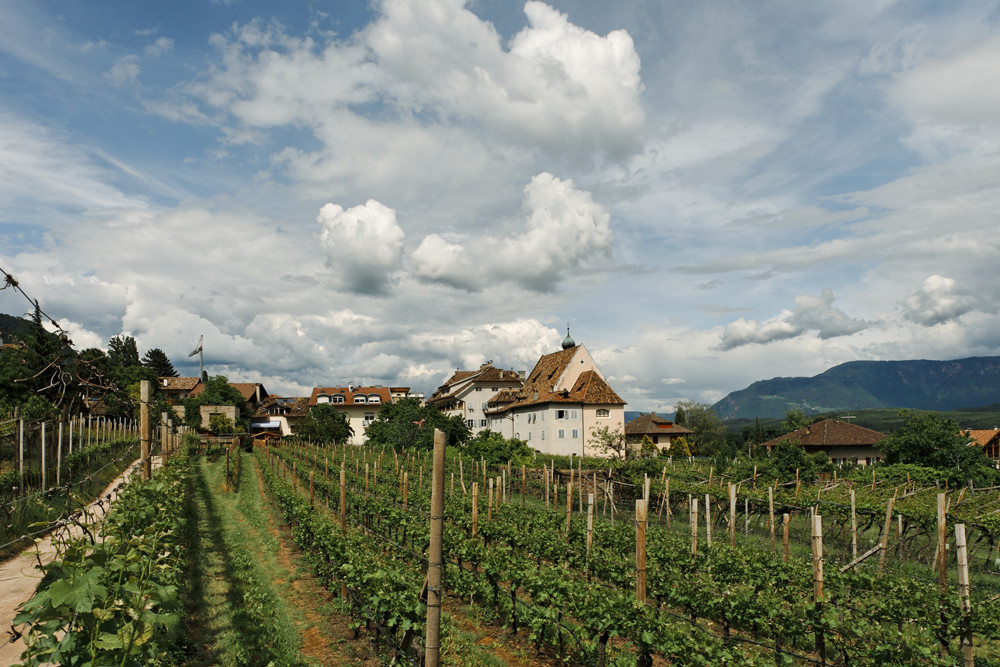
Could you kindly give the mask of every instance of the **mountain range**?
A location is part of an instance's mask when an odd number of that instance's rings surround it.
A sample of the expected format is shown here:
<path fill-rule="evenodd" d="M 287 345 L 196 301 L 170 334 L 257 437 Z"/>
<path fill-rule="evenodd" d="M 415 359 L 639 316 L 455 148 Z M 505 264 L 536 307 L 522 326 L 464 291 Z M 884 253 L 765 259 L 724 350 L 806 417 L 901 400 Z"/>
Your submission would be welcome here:
<path fill-rule="evenodd" d="M 843 363 L 813 377 L 779 377 L 755 382 L 748 387 L 731 393 L 711 407 L 721 419 L 781 418 L 790 410 L 799 410 L 806 414 L 886 408 L 907 408 L 938 411 L 948 411 L 1000 402 L 1000 357 L 992 356 L 943 361 L 923 360 L 895 361 L 856 361 Z"/>

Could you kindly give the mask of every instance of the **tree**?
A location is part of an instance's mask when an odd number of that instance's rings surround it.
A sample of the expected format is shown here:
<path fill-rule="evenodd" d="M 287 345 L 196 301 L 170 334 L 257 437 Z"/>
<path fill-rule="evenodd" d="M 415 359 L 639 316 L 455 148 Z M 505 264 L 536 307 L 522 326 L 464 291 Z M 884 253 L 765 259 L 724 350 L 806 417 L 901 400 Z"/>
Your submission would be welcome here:
<path fill-rule="evenodd" d="M 445 434 L 447 444 L 455 446 L 463 444 L 469 439 L 470 431 L 461 415 L 447 416 L 435 407 L 422 405 L 415 398 L 406 398 L 397 402 L 383 405 L 376 418 L 366 430 L 366 438 L 369 444 L 377 446 L 388 446 L 398 451 L 412 447 L 423 449 L 433 449 L 433 429 L 438 428 Z"/>
<path fill-rule="evenodd" d="M 516 438 L 509 439 L 505 438 L 499 433 L 487 429 L 479 433 L 467 442 L 465 448 L 466 453 L 476 459 L 485 459 L 488 465 L 496 465 L 505 464 L 509 461 L 514 465 L 521 465 L 529 463 L 533 457 L 533 451 L 524 441 Z"/>
<path fill-rule="evenodd" d="M 640 443 L 639 454 L 640 458 L 653 458 L 658 456 L 660 452 L 656 445 L 652 441 L 649 435 L 644 435 Z"/>
<path fill-rule="evenodd" d="M 231 434 L 235 432 L 235 426 L 232 420 L 224 414 L 220 413 L 212 413 L 209 417 L 209 428 L 212 433 L 216 435 Z"/>
<path fill-rule="evenodd" d="M 803 427 L 808 426 L 810 422 L 801 410 L 793 409 L 789 409 L 785 414 L 781 427 L 783 433 L 789 433 Z"/>
<path fill-rule="evenodd" d="M 245 428 L 250 415 L 245 401 L 241 393 L 229 384 L 227 377 L 219 375 L 210 378 L 204 384 L 204 390 L 196 396 L 183 399 L 185 410 L 185 422 L 189 427 L 197 429 L 201 424 L 200 405 L 232 405 L 237 407 L 239 416 L 236 425 Z"/>
<path fill-rule="evenodd" d="M 711 456 L 726 444 L 726 427 L 716 415 L 709 405 L 690 401 L 679 401 L 677 407 L 677 413 L 685 416 L 685 426 L 694 431 L 689 441 L 692 449 L 700 456 Z"/>
<path fill-rule="evenodd" d="M 880 441 L 876 447 L 886 456 L 886 463 L 914 464 L 934 468 L 950 474 L 950 478 L 959 483 L 974 477 L 993 476 L 988 460 L 981 448 L 968 445 L 968 437 L 964 436 L 956 422 L 937 413 L 904 409 L 899 412 L 904 421 L 901 427 Z"/>
<path fill-rule="evenodd" d="M 591 427 L 588 443 L 595 447 L 603 453 L 613 458 L 628 460 L 631 447 L 625 436 L 624 431 L 620 428 L 613 430 L 609 426 Z"/>
<path fill-rule="evenodd" d="M 683 435 L 677 438 L 671 439 L 669 450 L 670 455 L 683 457 L 692 456 L 693 454 L 688 441 Z"/>
<path fill-rule="evenodd" d="M 682 405 L 678 404 L 676 408 L 675 418 L 674 421 L 678 425 L 686 426 L 687 422 L 687 418 Z"/>
<path fill-rule="evenodd" d="M 320 404 L 311 408 L 308 414 L 295 429 L 295 434 L 302 438 L 319 442 L 332 443 L 342 443 L 349 439 L 354 433 L 353 429 L 350 425 L 346 413 L 329 404 Z"/>
<path fill-rule="evenodd" d="M 152 348 L 146 352 L 141 361 L 142 365 L 154 371 L 158 377 L 178 377 L 178 373 L 165 353 L 159 348 Z"/>
<path fill-rule="evenodd" d="M 112 337 L 109 342 L 108 358 L 111 366 L 121 368 L 135 367 L 141 365 L 136 343 L 134 338 L 130 336 L 121 335 Z"/>

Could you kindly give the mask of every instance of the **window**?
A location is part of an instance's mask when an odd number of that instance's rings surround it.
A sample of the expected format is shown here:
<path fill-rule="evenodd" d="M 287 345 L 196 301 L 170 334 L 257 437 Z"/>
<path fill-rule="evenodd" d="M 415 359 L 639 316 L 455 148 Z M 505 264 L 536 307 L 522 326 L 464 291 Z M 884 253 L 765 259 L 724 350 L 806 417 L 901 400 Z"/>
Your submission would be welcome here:
<path fill-rule="evenodd" d="M 565 430 L 563 429 L 559 429 L 558 432 L 558 436 L 560 439 L 564 439 L 565 437 Z"/>
<path fill-rule="evenodd" d="M 331 402 L 335 404 L 343 404 L 345 399 L 343 395 L 338 395 L 332 396 L 332 400 Z"/>
<path fill-rule="evenodd" d="M 370 425 L 371 422 L 375 420 L 375 412 L 365 412 L 363 422 L 363 427 L 366 428 Z"/>
<path fill-rule="evenodd" d="M 570 418 L 574 420 L 578 418 L 577 411 L 578 410 L 572 410 L 570 411 L 571 413 Z"/>
<path fill-rule="evenodd" d="M 357 404 L 366 404 L 367 400 L 366 396 L 362 395 L 358 395 L 354 397 L 354 403 Z"/>
<path fill-rule="evenodd" d="M 543 430 L 541 433 L 541 440 L 545 440 L 545 433 Z"/>
<path fill-rule="evenodd" d="M 499 388 L 497 387 L 491 387 L 491 391 L 495 393 L 499 391 Z"/>
<path fill-rule="evenodd" d="M 322 394 L 318 396 L 317 397 L 316 403 L 319 404 L 325 404 L 330 402 L 330 398 L 328 395 Z"/>
<path fill-rule="evenodd" d="M 598 409 L 596 412 L 596 416 L 599 418 L 608 418 L 610 415 L 610 411 L 607 409 Z"/>
<path fill-rule="evenodd" d="M 474 421 L 473 419 L 469 419 L 468 421 L 467 419 L 467 425 L 469 428 L 473 428 L 474 426 Z"/>
<path fill-rule="evenodd" d="M 369 395 L 368 398 L 367 402 L 370 404 L 380 404 L 381 402 L 380 396 L 376 394 L 372 394 L 374 395 Z"/>
<path fill-rule="evenodd" d="M 556 414 L 555 418 L 558 419 L 567 419 L 569 416 L 569 411 L 567 410 L 555 410 Z"/>
<path fill-rule="evenodd" d="M 480 422 L 480 427 L 483 428 L 487 427 L 487 420 L 485 419 L 481 419 Z"/>
<path fill-rule="evenodd" d="M 579 437 L 579 433 L 578 429 L 573 429 L 572 432 L 572 438 L 576 439 Z"/>
<path fill-rule="evenodd" d="M 476 392 L 482 391 L 483 388 L 477 386 L 475 390 L 478 391 Z"/>

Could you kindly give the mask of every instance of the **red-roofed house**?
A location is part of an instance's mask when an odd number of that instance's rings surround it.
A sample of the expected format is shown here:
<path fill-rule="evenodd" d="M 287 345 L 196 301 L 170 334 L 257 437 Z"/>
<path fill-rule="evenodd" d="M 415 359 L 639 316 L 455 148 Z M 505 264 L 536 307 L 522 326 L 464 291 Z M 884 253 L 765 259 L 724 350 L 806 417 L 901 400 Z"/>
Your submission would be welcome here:
<path fill-rule="evenodd" d="M 330 404 L 346 413 L 349 424 L 353 430 L 353 434 L 350 440 L 350 444 L 361 445 L 365 443 L 365 431 L 370 423 L 374 420 L 383 405 L 393 403 L 391 389 L 384 387 L 349 387 L 320 387 L 314 388 L 309 401 L 310 408 L 317 405 Z"/>
<path fill-rule="evenodd" d="M 608 384 L 585 347 L 577 344 L 567 335 L 561 351 L 542 356 L 519 389 L 502 391 L 490 399 L 486 414 L 491 429 L 505 436 L 525 440 L 529 446 L 544 453 L 564 455 L 571 454 L 598 456 L 605 455 L 588 442 L 593 429 L 606 426 L 613 431 L 624 431 L 624 402 Z"/>
<path fill-rule="evenodd" d="M 970 440 L 970 445 L 975 445 L 983 448 L 986 455 L 995 460 L 1000 459 L 1000 428 L 994 428 L 992 429 L 972 429 L 964 431 Z"/>
<path fill-rule="evenodd" d="M 869 465 L 885 457 L 876 447 L 886 434 L 833 418 L 814 423 L 763 443 L 769 450 L 783 440 L 789 440 L 797 442 L 803 446 L 807 452 L 824 451 L 834 464 L 853 461 L 863 465 Z"/>
<path fill-rule="evenodd" d="M 524 373 L 511 370 L 504 370 L 494 367 L 491 362 L 487 362 L 477 371 L 457 371 L 427 399 L 427 404 L 436 406 L 441 412 L 449 416 L 459 416 L 464 419 L 473 436 L 490 427 L 486 414 L 489 400 L 501 391 L 519 389 L 524 381 Z"/>
<path fill-rule="evenodd" d="M 625 427 L 626 438 L 629 442 L 640 443 L 645 436 L 649 436 L 652 443 L 664 451 L 669 451 L 671 440 L 692 435 L 695 431 L 676 424 L 672 421 L 659 416 L 654 413 L 643 414 L 627 423 Z"/>

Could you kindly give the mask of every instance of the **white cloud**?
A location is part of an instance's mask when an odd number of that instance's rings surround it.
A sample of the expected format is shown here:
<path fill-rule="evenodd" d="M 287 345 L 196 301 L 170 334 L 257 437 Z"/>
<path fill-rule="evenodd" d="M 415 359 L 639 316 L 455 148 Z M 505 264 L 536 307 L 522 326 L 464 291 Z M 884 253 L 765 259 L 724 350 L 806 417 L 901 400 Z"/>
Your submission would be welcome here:
<path fill-rule="evenodd" d="M 155 57 L 159 57 L 168 54 L 173 51 L 175 41 L 173 39 L 161 36 L 145 48 L 145 52 L 149 55 Z"/>
<path fill-rule="evenodd" d="M 550 291 L 570 272 L 592 259 L 609 254 L 613 238 L 608 212 L 586 192 L 576 189 L 571 180 L 561 180 L 546 172 L 535 176 L 524 189 L 527 218 L 524 231 L 507 236 L 487 235 L 466 240 L 461 243 L 452 243 L 437 235 L 427 236 L 412 254 L 415 275 L 428 280 L 437 281 L 463 289 L 478 290 L 497 282 L 513 282 L 529 290 Z"/>
<path fill-rule="evenodd" d="M 820 339 L 849 336 L 865 329 L 870 324 L 860 320 L 850 318 L 840 309 L 833 307 L 834 296 L 832 290 L 825 288 L 819 296 L 801 295 L 795 297 L 795 309 L 783 311 L 779 316 L 765 322 L 740 318 L 726 326 L 721 337 L 721 349 L 726 350 L 750 344 L 765 344 L 780 340 L 796 337 L 813 330 Z"/>
<path fill-rule="evenodd" d="M 113 66 L 106 72 L 106 77 L 113 86 L 118 87 L 122 87 L 135 84 L 141 71 L 137 56 L 133 55 L 128 55 L 117 59 Z"/>
<path fill-rule="evenodd" d="M 921 289 L 904 299 L 902 305 L 904 318 L 924 326 L 932 326 L 953 320 L 974 309 L 977 303 L 975 296 L 959 287 L 956 280 L 938 275 L 933 275 L 926 278 Z"/>
<path fill-rule="evenodd" d="M 324 204 L 316 221 L 321 225 L 320 239 L 321 245 L 327 254 L 327 261 L 336 276 L 338 287 L 364 294 L 385 295 L 389 291 L 392 272 L 399 268 L 405 234 L 397 222 L 395 211 L 374 200 L 369 200 L 366 204 L 346 209 L 332 203 Z"/>

